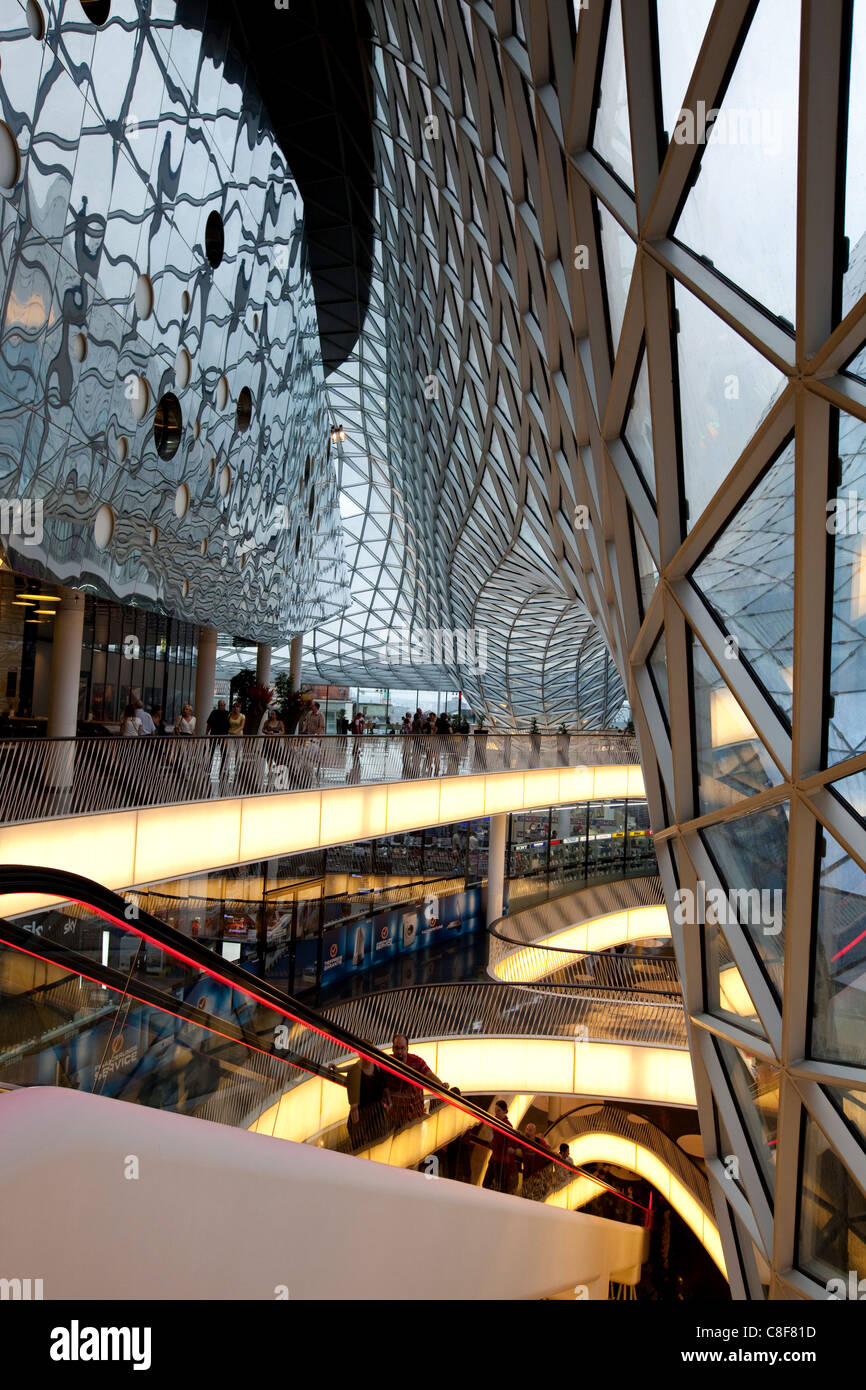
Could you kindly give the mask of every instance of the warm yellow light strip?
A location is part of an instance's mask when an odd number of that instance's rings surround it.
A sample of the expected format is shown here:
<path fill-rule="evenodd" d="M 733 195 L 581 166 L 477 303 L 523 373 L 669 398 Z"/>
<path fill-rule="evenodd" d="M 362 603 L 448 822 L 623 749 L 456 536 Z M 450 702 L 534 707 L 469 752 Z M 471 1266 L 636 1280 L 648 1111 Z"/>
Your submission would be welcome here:
<path fill-rule="evenodd" d="M 688 1051 L 635 1045 L 536 1039 L 490 1039 L 476 1037 L 411 1044 L 411 1050 L 422 1057 L 439 1077 L 465 1094 L 578 1095 L 637 1102 L 695 1106 L 696 1100 Z M 287 1091 L 250 1126 L 254 1131 L 301 1143 L 348 1119 L 348 1101 L 345 1089 L 315 1076 Z"/>
<path fill-rule="evenodd" d="M 586 768 L 506 772 L 236 798 L 75 817 L 7 827 L 0 830 L 0 863 L 22 863 L 66 869 L 93 878 L 113 889 L 149 884 L 271 857 L 498 813 L 591 800 L 645 796 L 642 772 L 638 765 L 602 766 Z M 24 895 L 2 899 L 2 912 L 8 916 L 32 910 L 42 899 Z"/>
<path fill-rule="evenodd" d="M 651 905 L 632 908 L 598 916 L 539 939 L 537 943 L 519 949 L 493 966 L 491 973 L 504 982 L 530 982 L 539 980 L 568 964 L 569 959 L 561 954 L 562 948 L 579 952 L 606 950 L 615 945 L 653 938 L 670 936 L 670 925 L 665 905 Z M 556 946 L 559 950 L 546 950 L 545 946 Z"/>
<path fill-rule="evenodd" d="M 573 1162 L 579 1166 L 594 1163 L 611 1163 L 629 1170 L 649 1182 L 661 1193 L 694 1233 L 723 1275 L 727 1278 L 719 1231 L 709 1215 L 665 1163 L 655 1153 L 641 1145 L 616 1135 L 600 1131 L 586 1133 L 571 1141 L 569 1151 Z M 573 1210 L 589 1201 L 596 1193 L 585 1179 L 579 1178 L 547 1199 L 548 1204 Z"/>

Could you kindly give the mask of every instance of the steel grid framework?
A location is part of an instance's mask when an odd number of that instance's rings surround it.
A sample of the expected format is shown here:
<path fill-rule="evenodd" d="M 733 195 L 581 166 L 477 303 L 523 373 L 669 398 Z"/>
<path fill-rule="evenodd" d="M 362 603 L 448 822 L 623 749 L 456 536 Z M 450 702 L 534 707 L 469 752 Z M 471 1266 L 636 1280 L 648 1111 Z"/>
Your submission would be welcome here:
<path fill-rule="evenodd" d="M 856 488 L 864 475 L 866 296 L 866 209 L 859 189 L 866 120 L 853 73 L 866 58 L 865 0 L 588 0 L 370 0 L 378 46 L 374 74 L 381 165 L 378 334 L 365 333 L 356 373 L 331 381 L 334 408 L 363 421 L 363 444 L 342 456 L 343 496 L 354 499 L 355 575 L 364 574 L 346 625 L 315 641 L 321 670 L 351 654 L 365 670 L 401 598 L 415 623 L 472 627 L 495 591 L 502 624 L 537 591 L 584 607 L 604 637 L 628 688 L 639 734 L 660 864 L 683 981 L 705 1149 L 733 1290 L 741 1297 L 827 1298 L 830 1278 L 866 1275 L 866 999 L 861 986 L 866 918 L 866 736 L 863 732 L 864 547 Z M 543 668 L 544 634 L 526 635 L 520 677 Z M 847 503 L 847 528 L 826 525 L 831 501 Z"/>

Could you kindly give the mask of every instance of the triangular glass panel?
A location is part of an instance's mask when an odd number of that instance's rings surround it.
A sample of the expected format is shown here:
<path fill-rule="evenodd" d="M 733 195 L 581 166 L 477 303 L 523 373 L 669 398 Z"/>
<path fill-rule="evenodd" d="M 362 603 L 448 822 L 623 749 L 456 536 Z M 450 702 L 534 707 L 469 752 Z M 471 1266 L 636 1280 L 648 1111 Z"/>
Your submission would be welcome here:
<path fill-rule="evenodd" d="M 592 147 L 629 189 L 633 189 L 633 177 L 621 11 L 620 0 L 611 0 L 602 72 L 600 98 L 595 117 Z"/>
<path fill-rule="evenodd" d="M 817 921 L 811 1039 L 811 1056 L 825 1060 L 859 1066 L 866 1064 L 866 874 L 832 835 L 824 831 L 824 855 L 820 862 L 820 877 L 817 887 Z"/>
<path fill-rule="evenodd" d="M 636 245 L 630 235 L 599 200 L 598 205 L 605 284 L 607 298 L 613 355 L 616 357 L 636 254 Z"/>
<path fill-rule="evenodd" d="M 789 815 L 789 807 L 787 803 L 734 820 L 724 821 L 701 832 L 727 895 L 725 909 L 742 927 L 749 938 L 767 977 L 778 999 L 782 998 L 784 970 L 785 904 Z"/>
<path fill-rule="evenodd" d="M 765 1039 L 765 1033 L 751 995 L 731 951 L 727 940 L 716 917 L 725 918 L 725 909 L 720 910 L 715 894 L 710 890 L 703 908 L 705 916 L 705 943 L 707 1006 L 709 1013 L 715 1017 L 727 1020 L 746 1030 Z"/>
<path fill-rule="evenodd" d="M 807 1111 L 804 1116 L 797 1239 L 796 1263 L 827 1288 L 827 1298 L 860 1300 L 864 1296 L 859 1281 L 866 1276 L 866 1199 L 820 1127 Z"/>
<path fill-rule="evenodd" d="M 665 130 L 671 139 L 714 5 L 715 0 L 657 0 L 658 33 L 663 118 Z"/>
<path fill-rule="evenodd" d="M 692 646 L 696 749 L 700 814 L 704 814 L 756 794 L 780 783 L 782 776 L 732 692 L 707 654 L 697 636 L 693 633 Z"/>
<path fill-rule="evenodd" d="M 861 771 L 842 778 L 830 785 L 829 790 L 835 794 L 846 806 L 855 815 L 866 825 L 866 771 Z"/>
<path fill-rule="evenodd" d="M 658 582 L 658 571 L 652 554 L 644 538 L 639 525 L 632 514 L 631 520 L 636 552 L 641 614 L 645 614 Z"/>
<path fill-rule="evenodd" d="M 717 110 L 699 102 L 695 111 L 682 112 L 670 136 L 674 142 L 703 146 L 699 176 L 687 199 L 676 227 L 676 238 L 711 260 L 715 267 L 773 313 L 793 324 L 795 315 L 797 158 L 800 21 L 798 0 L 761 0 L 752 20 L 723 101 Z"/>
<path fill-rule="evenodd" d="M 655 498 L 654 450 L 649 388 L 647 355 L 644 347 L 641 353 L 640 361 L 630 405 L 624 424 L 623 433 L 628 448 L 653 498 Z"/>
<path fill-rule="evenodd" d="M 841 461 L 841 481 L 829 510 L 828 523 L 833 545 L 833 583 L 829 686 L 834 705 L 827 736 L 828 766 L 866 751 L 866 723 L 863 718 L 863 707 L 866 696 L 866 423 L 843 411 L 839 411 L 839 457 Z"/>
<path fill-rule="evenodd" d="M 831 1101 L 843 1116 L 850 1131 L 856 1137 L 862 1148 L 866 1149 L 866 1091 L 826 1086 L 825 1092 Z"/>
<path fill-rule="evenodd" d="M 666 641 L 663 627 L 658 637 L 650 652 L 647 663 L 652 684 L 662 709 L 666 726 L 670 731 L 670 713 L 667 671 Z"/>
<path fill-rule="evenodd" d="M 779 1073 L 777 1067 L 723 1039 L 717 1038 L 716 1044 L 733 1093 L 733 1097 L 760 1171 L 765 1179 L 769 1195 L 774 1191 L 779 1097 Z"/>
<path fill-rule="evenodd" d="M 866 152 L 866 86 L 861 77 L 866 67 L 866 7 L 860 0 L 853 8 L 853 17 L 848 104 L 848 131 L 846 173 L 844 231 L 849 246 L 848 267 L 843 277 L 842 313 L 846 315 L 866 290 L 866 182 L 863 178 L 863 163 Z"/>
<path fill-rule="evenodd" d="M 786 377 L 695 296 L 678 283 L 675 294 L 679 331 L 677 337 L 679 386 L 685 494 L 689 508 L 689 526 L 697 520 L 744 449 L 759 424 L 785 387 Z"/>
<path fill-rule="evenodd" d="M 794 444 L 793 439 L 740 506 L 692 574 L 693 581 L 716 614 L 727 636 L 738 644 L 730 650 L 745 659 L 789 723 L 793 708 L 794 548 Z"/>

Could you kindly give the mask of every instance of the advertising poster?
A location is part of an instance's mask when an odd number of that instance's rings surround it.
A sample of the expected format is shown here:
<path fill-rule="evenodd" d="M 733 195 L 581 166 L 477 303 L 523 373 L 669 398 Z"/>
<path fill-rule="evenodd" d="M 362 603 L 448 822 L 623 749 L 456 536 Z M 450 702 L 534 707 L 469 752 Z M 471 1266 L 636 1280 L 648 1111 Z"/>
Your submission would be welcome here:
<path fill-rule="evenodd" d="M 374 933 L 372 959 L 371 963 L 376 964 L 392 958 L 397 952 L 396 935 L 398 923 L 397 913 L 388 912 L 377 915 L 374 919 Z"/>

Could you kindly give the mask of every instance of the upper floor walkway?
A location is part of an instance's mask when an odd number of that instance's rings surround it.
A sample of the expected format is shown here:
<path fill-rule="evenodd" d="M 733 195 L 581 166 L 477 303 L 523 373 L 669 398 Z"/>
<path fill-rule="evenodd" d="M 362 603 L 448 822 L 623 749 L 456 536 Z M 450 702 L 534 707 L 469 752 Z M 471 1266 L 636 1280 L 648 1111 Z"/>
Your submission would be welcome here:
<path fill-rule="evenodd" d="M 395 737 L 202 739 L 152 736 L 146 739 L 0 740 L 0 863 L 37 863 L 94 877 L 114 889 L 132 887 L 281 855 L 514 811 L 589 801 L 646 796 L 634 738 L 626 735 L 597 733 L 563 739 L 556 735 L 493 735 L 419 740 Z M 34 901 L 26 897 L 7 906 L 10 915 L 31 910 Z"/>

